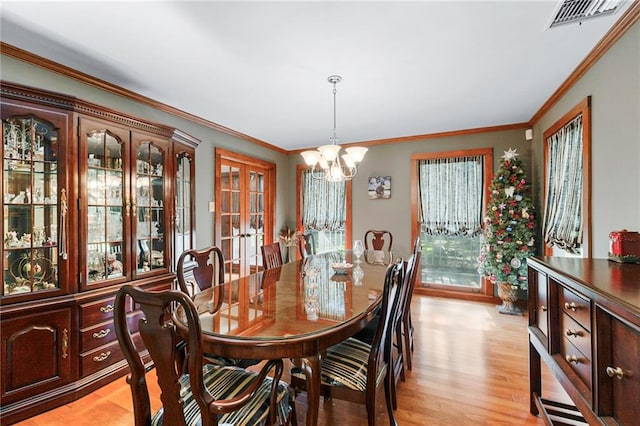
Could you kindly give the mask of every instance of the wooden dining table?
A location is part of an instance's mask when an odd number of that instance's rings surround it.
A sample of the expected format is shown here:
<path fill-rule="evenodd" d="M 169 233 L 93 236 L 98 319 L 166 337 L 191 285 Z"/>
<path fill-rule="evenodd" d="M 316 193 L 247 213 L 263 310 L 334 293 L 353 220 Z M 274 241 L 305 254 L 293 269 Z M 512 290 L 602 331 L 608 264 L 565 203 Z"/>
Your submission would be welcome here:
<path fill-rule="evenodd" d="M 308 408 L 306 415 L 306 425 L 316 425 L 318 421 L 321 379 L 320 370 L 320 354 L 328 348 L 344 340 L 362 329 L 374 316 L 376 307 L 381 303 L 386 266 L 357 263 L 344 274 L 336 274 L 331 265 L 335 263 L 353 263 L 351 252 L 318 254 L 271 269 L 255 273 L 206 290 L 196 295 L 194 301 L 199 313 L 205 352 L 225 357 L 249 359 L 268 359 L 289 358 L 299 362 L 306 377 Z M 180 308 L 175 312 L 176 324 L 186 332 Z"/>

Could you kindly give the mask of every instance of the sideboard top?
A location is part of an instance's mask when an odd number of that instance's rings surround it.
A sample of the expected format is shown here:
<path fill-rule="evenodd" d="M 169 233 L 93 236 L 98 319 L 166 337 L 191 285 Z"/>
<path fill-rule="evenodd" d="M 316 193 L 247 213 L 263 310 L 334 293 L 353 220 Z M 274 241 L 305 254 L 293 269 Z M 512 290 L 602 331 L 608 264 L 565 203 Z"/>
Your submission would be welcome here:
<path fill-rule="evenodd" d="M 606 304 L 607 300 L 623 306 L 640 318 L 640 264 L 624 263 L 613 262 L 606 259 L 578 258 L 543 256 L 537 256 L 529 259 L 529 264 L 538 270 L 542 269 L 567 278 L 582 285 L 587 292 L 592 293 L 587 295 Z"/>

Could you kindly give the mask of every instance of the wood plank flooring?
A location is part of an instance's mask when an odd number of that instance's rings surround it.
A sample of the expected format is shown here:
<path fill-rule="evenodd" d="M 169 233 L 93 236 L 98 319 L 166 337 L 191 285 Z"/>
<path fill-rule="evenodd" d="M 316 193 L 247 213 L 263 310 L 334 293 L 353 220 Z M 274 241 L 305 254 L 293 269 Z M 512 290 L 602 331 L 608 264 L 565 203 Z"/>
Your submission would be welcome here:
<path fill-rule="evenodd" d="M 398 384 L 398 410 L 394 413 L 399 426 L 482 425 L 544 425 L 542 420 L 529 414 L 528 389 L 528 355 L 527 318 L 498 314 L 494 305 L 415 295 L 411 305 L 416 330 L 413 371 L 407 372 L 407 380 Z M 76 426 L 111 425 L 133 425 L 132 409 L 129 389 L 123 377 L 77 401 L 34 417 L 17 424 L 23 426 L 72 425 Z M 320 402 L 320 425 L 366 425 L 366 412 L 364 406 L 333 400 Z M 545 395 L 566 402 L 566 396 L 547 374 L 543 376 Z M 305 425 L 306 400 L 303 394 L 298 396 L 296 407 L 299 426 Z M 160 406 L 157 385 L 152 383 L 151 399 L 154 410 Z M 379 424 L 389 424 L 385 419 Z"/>

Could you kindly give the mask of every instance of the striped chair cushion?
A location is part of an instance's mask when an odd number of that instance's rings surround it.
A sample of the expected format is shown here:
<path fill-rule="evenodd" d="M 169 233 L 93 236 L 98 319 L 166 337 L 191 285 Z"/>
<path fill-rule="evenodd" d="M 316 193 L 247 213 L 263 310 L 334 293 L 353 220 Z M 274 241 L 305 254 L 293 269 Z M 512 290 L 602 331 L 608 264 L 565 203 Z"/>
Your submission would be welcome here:
<path fill-rule="evenodd" d="M 326 356 L 323 356 L 321 364 L 322 372 L 322 383 L 333 386 L 344 386 L 362 392 L 366 391 L 367 379 L 368 358 L 371 350 L 371 345 L 354 338 L 350 338 L 338 344 L 327 349 Z M 298 368 L 293 368 L 290 373 L 300 379 L 304 380 L 305 376 L 302 370 Z"/>
<path fill-rule="evenodd" d="M 256 378 L 258 374 L 239 368 L 229 367 L 221 368 L 211 365 L 205 365 L 203 376 L 205 385 L 215 399 L 226 399 L 234 397 L 246 389 Z M 220 426 L 246 426 L 263 425 L 268 421 L 270 388 L 272 380 L 268 377 L 262 384 L 254 398 L 239 410 L 219 416 L 218 421 Z M 189 426 L 201 426 L 200 411 L 191 391 L 189 379 L 189 375 L 185 374 L 180 378 L 181 392 L 186 423 Z M 280 424 L 285 424 L 291 410 L 289 389 L 286 383 L 280 382 L 278 389 L 278 418 Z M 163 426 L 163 408 L 153 415 L 152 426 Z"/>

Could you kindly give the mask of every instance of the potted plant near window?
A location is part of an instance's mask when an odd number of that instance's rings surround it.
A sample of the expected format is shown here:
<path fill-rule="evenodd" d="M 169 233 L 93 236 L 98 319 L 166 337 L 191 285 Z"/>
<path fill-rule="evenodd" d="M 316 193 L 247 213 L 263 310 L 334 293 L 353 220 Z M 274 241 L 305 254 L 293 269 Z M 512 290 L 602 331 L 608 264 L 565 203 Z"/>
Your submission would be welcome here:
<path fill-rule="evenodd" d="M 479 260 L 479 272 L 497 286 L 499 296 L 503 302 L 497 309 L 502 314 L 522 315 L 521 310 L 513 303 L 518 299 L 518 289 L 527 290 L 527 270 L 526 259 L 534 253 L 534 209 L 530 194 L 530 185 L 526 177 L 516 150 L 510 149 L 505 152 L 498 170 L 491 184 L 483 235 L 484 240 Z"/>
<path fill-rule="evenodd" d="M 296 253 L 299 235 L 299 233 L 294 229 L 292 229 L 287 226 L 286 228 L 282 228 L 279 235 L 281 246 L 284 246 L 285 253 L 284 254 L 284 262 L 288 262 L 296 259 Z"/>

